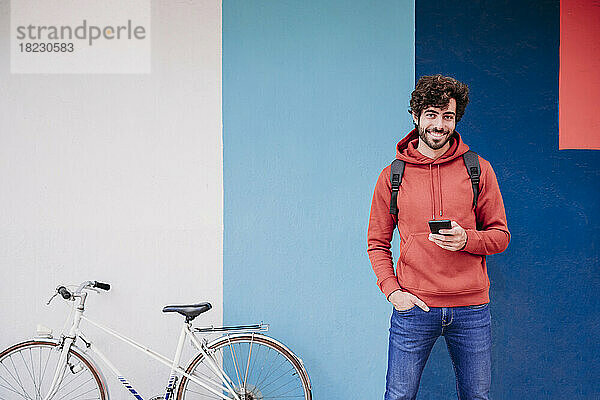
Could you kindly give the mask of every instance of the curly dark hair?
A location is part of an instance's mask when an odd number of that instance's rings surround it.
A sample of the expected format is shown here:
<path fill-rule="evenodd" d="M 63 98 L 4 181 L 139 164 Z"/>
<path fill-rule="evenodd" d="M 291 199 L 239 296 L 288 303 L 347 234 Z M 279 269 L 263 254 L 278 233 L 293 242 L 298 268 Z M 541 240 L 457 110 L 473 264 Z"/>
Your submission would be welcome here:
<path fill-rule="evenodd" d="M 422 76 L 418 81 L 415 89 L 412 93 L 408 113 L 415 114 L 420 117 L 422 111 L 429 107 L 434 107 L 443 108 L 447 106 L 451 98 L 454 98 L 456 102 L 456 122 L 460 121 L 464 113 L 469 100 L 469 89 L 467 85 L 451 77 L 448 77 L 439 74 L 430 76 Z"/>

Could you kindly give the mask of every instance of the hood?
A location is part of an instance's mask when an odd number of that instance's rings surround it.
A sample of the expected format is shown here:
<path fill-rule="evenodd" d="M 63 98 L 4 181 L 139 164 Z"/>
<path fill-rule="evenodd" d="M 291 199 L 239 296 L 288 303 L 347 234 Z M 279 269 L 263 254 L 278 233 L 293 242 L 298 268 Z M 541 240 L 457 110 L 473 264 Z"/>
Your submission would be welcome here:
<path fill-rule="evenodd" d="M 418 140 L 418 130 L 415 128 L 397 144 L 397 149 L 396 158 L 412 164 L 439 164 L 450 161 L 458 157 L 460 157 L 470 149 L 462 140 L 458 132 L 455 131 L 450 140 L 451 142 L 450 147 L 446 153 L 434 161 L 434 160 L 422 154 L 417 150 Z"/>

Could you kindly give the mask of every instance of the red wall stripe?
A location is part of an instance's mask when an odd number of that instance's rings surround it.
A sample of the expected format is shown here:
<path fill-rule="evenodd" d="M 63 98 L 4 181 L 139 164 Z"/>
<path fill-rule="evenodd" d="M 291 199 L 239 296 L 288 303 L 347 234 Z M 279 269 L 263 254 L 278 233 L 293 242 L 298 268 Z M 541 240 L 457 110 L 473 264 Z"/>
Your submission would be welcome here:
<path fill-rule="evenodd" d="M 600 149 L 600 0 L 560 0 L 560 66 L 559 89 L 559 149 Z"/>

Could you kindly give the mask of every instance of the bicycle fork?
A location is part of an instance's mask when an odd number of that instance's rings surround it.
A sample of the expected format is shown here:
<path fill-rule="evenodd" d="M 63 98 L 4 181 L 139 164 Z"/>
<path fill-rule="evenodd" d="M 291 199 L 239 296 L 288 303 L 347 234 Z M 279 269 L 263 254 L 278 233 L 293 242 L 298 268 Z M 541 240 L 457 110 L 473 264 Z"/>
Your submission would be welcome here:
<path fill-rule="evenodd" d="M 58 390 L 60 382 L 62 382 L 65 373 L 67 368 L 69 351 L 73 342 L 73 338 L 67 337 L 63 341 L 61 353 L 49 391 L 43 400 L 51 400 Z"/>
<path fill-rule="evenodd" d="M 79 297 L 79 301 L 76 307 L 74 320 L 67 336 L 63 336 L 61 353 L 48 394 L 44 398 L 44 400 L 51 400 L 57 392 L 65 374 L 68 363 L 68 358 L 69 352 L 76 338 L 76 332 L 79 326 L 84 310 L 84 306 L 87 294 L 83 292 Z"/>

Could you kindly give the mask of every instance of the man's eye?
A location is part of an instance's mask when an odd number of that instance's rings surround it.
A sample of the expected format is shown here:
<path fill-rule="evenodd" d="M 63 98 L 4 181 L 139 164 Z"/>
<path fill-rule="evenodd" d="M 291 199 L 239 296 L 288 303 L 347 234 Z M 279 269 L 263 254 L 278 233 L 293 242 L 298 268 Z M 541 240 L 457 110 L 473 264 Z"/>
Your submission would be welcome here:
<path fill-rule="evenodd" d="M 453 120 L 454 118 L 453 116 L 449 115 L 444 117 L 446 118 L 444 119 L 449 120 Z"/>
<path fill-rule="evenodd" d="M 436 116 L 436 114 L 426 114 L 425 116 L 428 118 L 435 118 Z"/>

